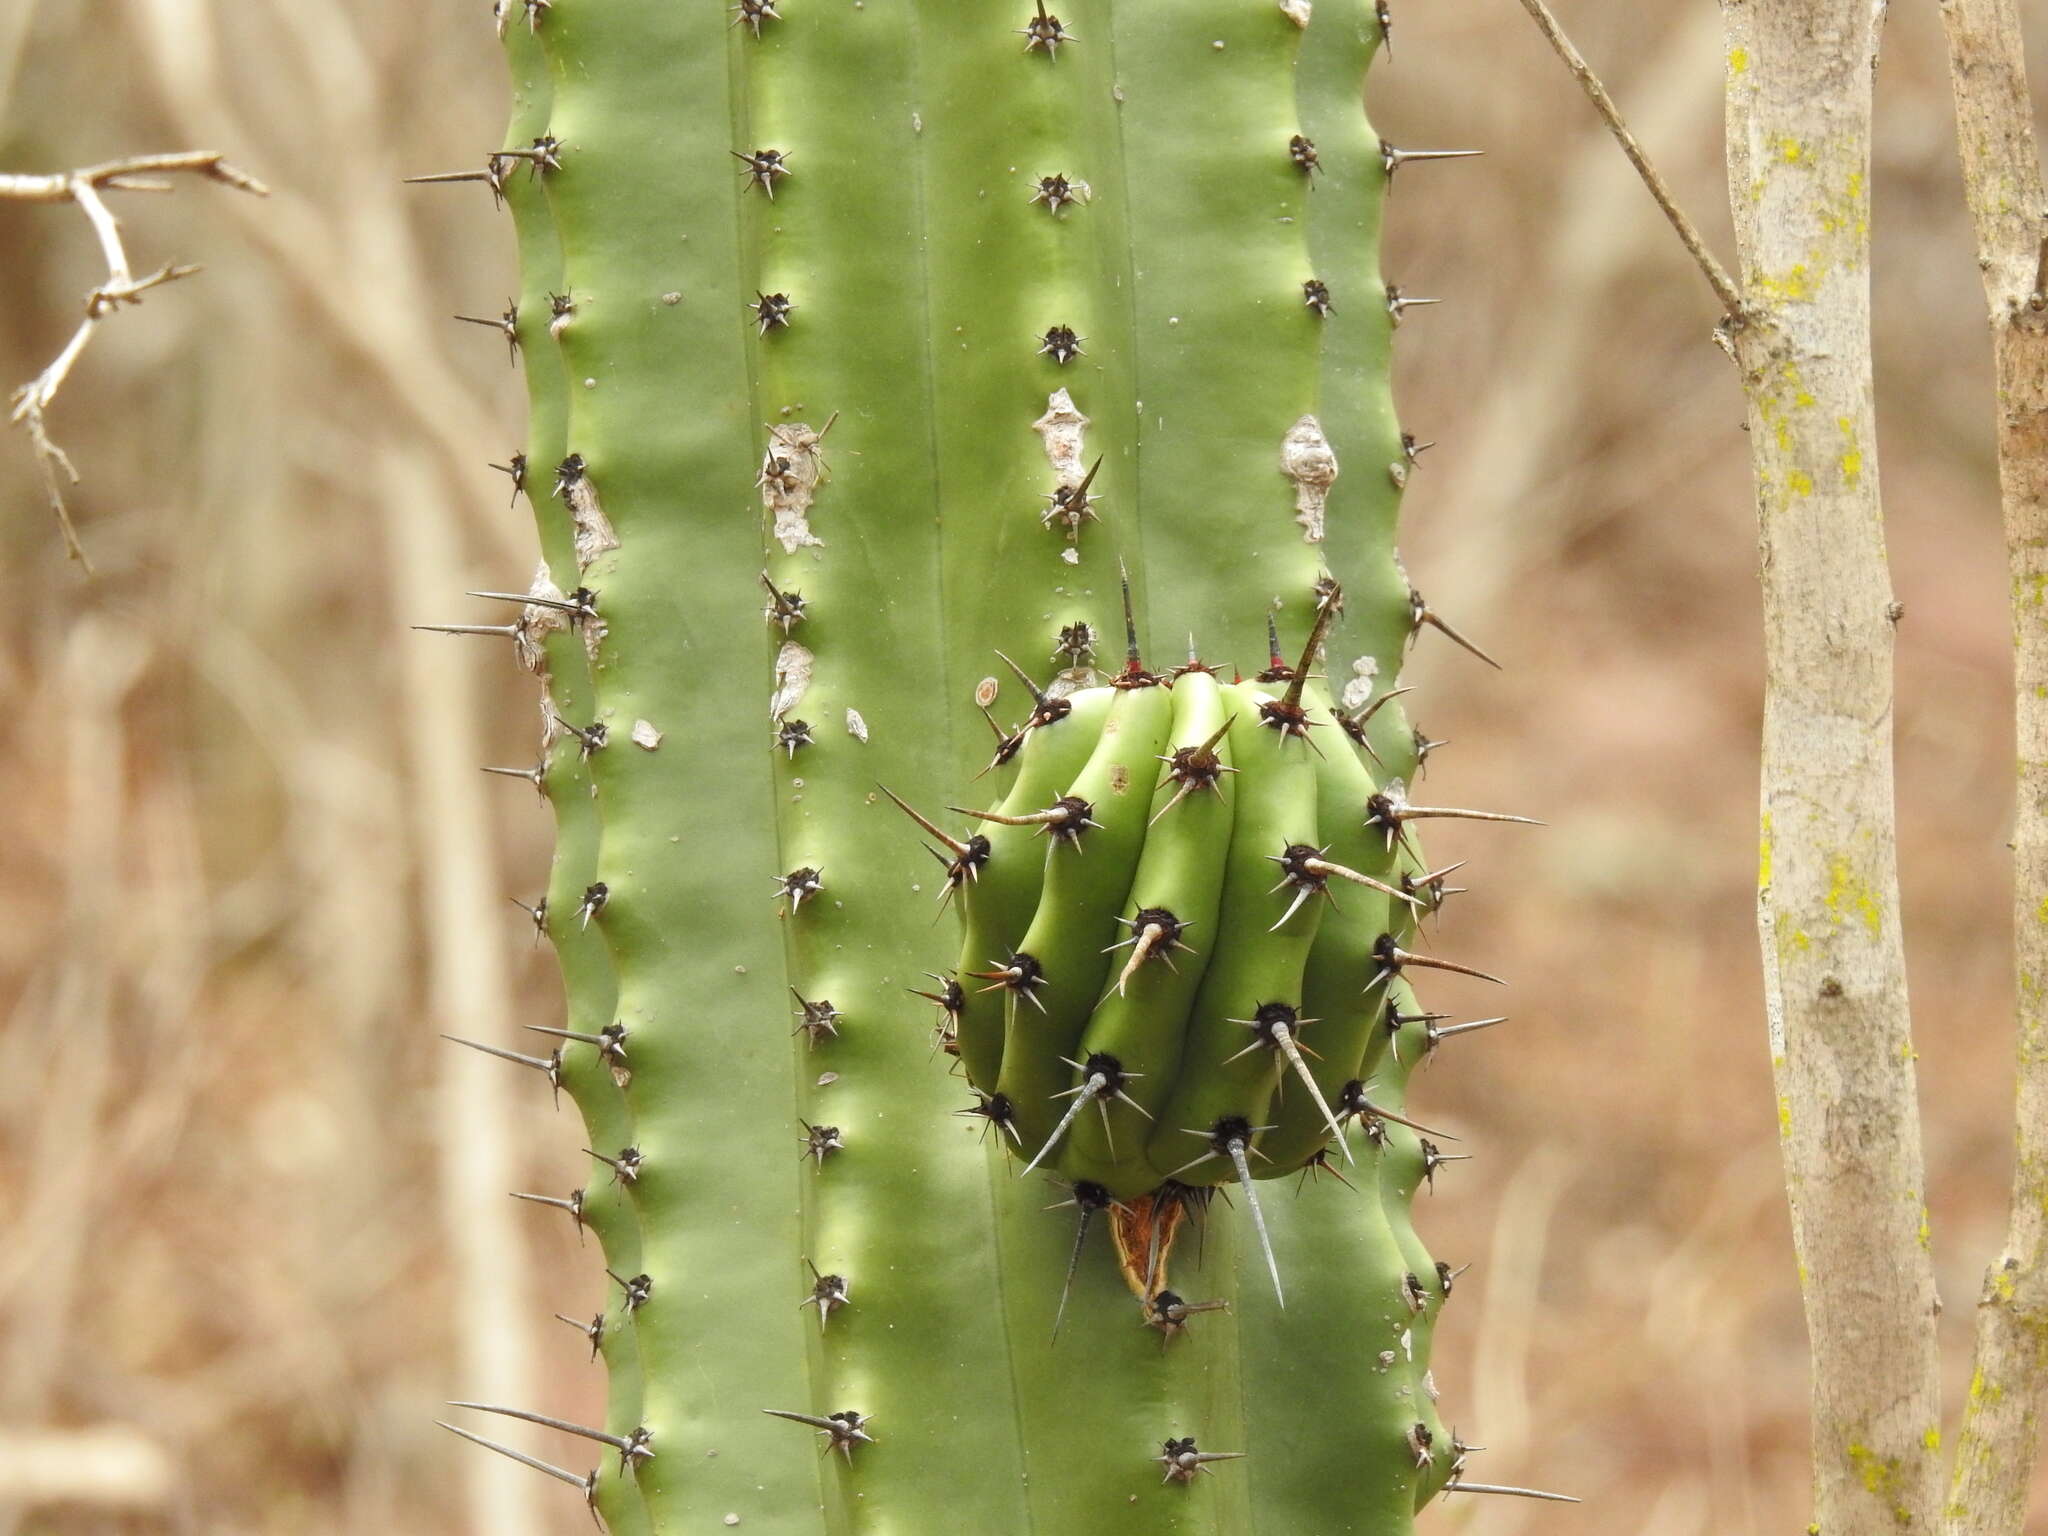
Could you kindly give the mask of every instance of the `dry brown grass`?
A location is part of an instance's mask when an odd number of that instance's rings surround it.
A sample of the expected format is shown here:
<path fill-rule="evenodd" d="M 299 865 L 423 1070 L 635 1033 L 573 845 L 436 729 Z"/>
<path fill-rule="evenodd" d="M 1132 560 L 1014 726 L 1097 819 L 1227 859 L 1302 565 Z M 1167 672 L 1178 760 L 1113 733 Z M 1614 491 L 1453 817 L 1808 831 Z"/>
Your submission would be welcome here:
<path fill-rule="evenodd" d="M 470 765 L 528 750 L 532 701 L 497 659 L 402 627 L 453 615 L 461 586 L 520 579 L 529 538 L 485 464 L 515 439 L 518 393 L 492 336 L 445 320 L 511 292 L 509 236 L 480 189 L 405 189 L 399 176 L 471 163 L 495 138 L 504 100 L 485 8 L 368 0 L 19 0 L 0 10 L 0 167 L 43 170 L 145 148 L 222 148 L 277 189 L 268 204 L 197 186 L 127 206 L 136 261 L 203 260 L 209 270 L 107 328 L 52 417 L 88 477 L 75 505 L 102 577 L 85 586 L 66 568 L 20 440 L 0 440 L 1 546 L 14 595 L 0 621 L 0 990 L 0 1530 L 350 1533 L 577 1531 L 585 1518 L 442 1442 L 427 1422 L 453 1388 L 522 1391 L 593 1412 L 599 1389 L 577 1340 L 544 1314 L 592 1309 L 596 1266 L 551 1222 L 507 1222 L 501 1190 L 566 1182 L 571 1121 L 433 1037 L 546 1019 L 554 983 L 501 894 L 534 889 L 545 863 L 546 821 L 519 789 L 472 781 Z M 1500 677 L 1429 645 L 1413 667 L 1445 792 L 1548 817 L 1553 831 L 1440 837 L 1477 862 L 1441 942 L 1513 977 L 1515 1022 L 1435 1067 L 1420 1102 L 1474 1130 L 1483 1161 L 1449 1170 L 1424 1219 L 1439 1253 L 1478 1262 L 1441 1342 L 1440 1382 L 1495 1473 L 1585 1494 L 1581 1511 L 1473 1500 L 1431 1521 L 1464 1532 L 1697 1533 L 1796 1529 L 1804 1520 L 1804 1355 L 1777 1164 L 1751 920 L 1759 666 L 1742 412 L 1705 289 L 1516 6 L 1409 4 L 1374 110 L 1395 139 L 1487 146 L 1487 161 L 1411 172 L 1396 195 L 1389 274 L 1450 301 L 1403 329 L 1403 414 L 1439 447 L 1415 482 L 1406 555 L 1434 601 L 1511 662 Z M 1977 1271 L 2001 1227 L 2009 1095 L 2006 838 L 2011 749 L 1987 366 L 1933 15 L 1903 6 L 1891 23 L 1877 182 L 1882 443 L 1902 625 L 1898 719 L 1905 885 L 1948 1348 L 1959 1369 Z M 1690 208 L 1726 251 L 1712 8 L 1579 3 L 1567 16 Z M 26 379 L 64 338 L 95 258 L 75 212 L 0 206 L 0 380 Z M 91 1446 L 34 1437 L 94 1429 Z"/>

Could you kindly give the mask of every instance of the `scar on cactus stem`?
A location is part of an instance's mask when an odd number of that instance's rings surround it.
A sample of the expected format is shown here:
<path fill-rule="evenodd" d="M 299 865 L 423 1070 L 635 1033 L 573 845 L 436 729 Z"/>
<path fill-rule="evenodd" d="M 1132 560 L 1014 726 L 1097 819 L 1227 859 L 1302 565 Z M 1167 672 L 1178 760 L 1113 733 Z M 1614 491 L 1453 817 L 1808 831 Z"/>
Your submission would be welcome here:
<path fill-rule="evenodd" d="M 1175 1238 L 1189 1210 L 1205 1206 L 1211 1190 L 1194 1190 L 1169 1180 L 1155 1191 L 1128 1202 L 1112 1211 L 1111 1231 L 1121 1274 L 1130 1291 L 1144 1304 L 1165 1287 L 1167 1270 Z"/>

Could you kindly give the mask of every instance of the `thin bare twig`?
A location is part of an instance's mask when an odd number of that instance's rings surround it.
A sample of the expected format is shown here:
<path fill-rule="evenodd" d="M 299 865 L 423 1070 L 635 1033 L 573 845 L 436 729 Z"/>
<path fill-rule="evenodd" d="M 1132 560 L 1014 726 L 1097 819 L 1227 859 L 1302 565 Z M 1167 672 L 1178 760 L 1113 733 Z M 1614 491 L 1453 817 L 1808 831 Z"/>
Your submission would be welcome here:
<path fill-rule="evenodd" d="M 258 195 L 267 195 L 268 188 L 211 151 L 129 157 L 67 172 L 47 174 L 0 173 L 0 200 L 77 204 L 93 228 L 108 269 L 106 278 L 86 295 L 84 319 L 43 373 L 13 392 L 10 419 L 27 431 L 69 556 L 91 570 L 62 493 L 65 482 L 77 483 L 80 477 L 70 458 L 48 434 L 45 414 L 100 323 L 124 304 L 138 304 L 147 291 L 198 272 L 198 266 L 169 264 L 137 278 L 132 271 L 115 216 L 102 197 L 105 191 L 170 191 L 172 185 L 160 173 L 189 173 Z"/>
<path fill-rule="evenodd" d="M 2023 1529 L 2048 1384 L 2048 1101 L 2048 1000 L 2040 979 L 2048 974 L 2048 931 L 2039 916 L 2048 886 L 2048 614 L 2039 597 L 2048 574 L 2048 295 L 2042 291 L 2048 264 L 2048 207 L 2027 79 L 2019 9 L 2014 0 L 1946 0 L 1941 8 L 1948 42 L 1961 163 L 1989 315 L 1997 386 L 1997 452 L 2013 609 L 2018 781 L 2013 839 L 2018 1068 L 2014 1167 L 2008 1228 L 2003 1248 L 1987 1269 L 1976 1312 L 1973 1377 L 1956 1449 L 1945 1527 L 1949 1536 L 2016 1536 Z"/>
<path fill-rule="evenodd" d="M 1724 268 L 1706 246 L 1703 239 L 1626 124 L 1606 88 L 1564 32 L 1544 0 L 1520 0 L 1526 10 L 1580 84 L 1713 289 L 1729 317 L 1741 317 L 1746 310 L 1743 295 Z"/>

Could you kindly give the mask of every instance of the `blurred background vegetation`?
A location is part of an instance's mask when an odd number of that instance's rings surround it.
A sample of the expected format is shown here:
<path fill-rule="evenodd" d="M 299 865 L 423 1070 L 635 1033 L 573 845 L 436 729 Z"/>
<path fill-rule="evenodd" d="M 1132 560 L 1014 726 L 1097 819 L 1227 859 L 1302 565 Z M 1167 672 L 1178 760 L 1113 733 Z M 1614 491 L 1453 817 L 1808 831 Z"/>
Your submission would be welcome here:
<path fill-rule="evenodd" d="M 481 187 L 406 188 L 402 175 L 474 166 L 498 140 L 506 99 L 485 0 L 13 0 L 0 6 L 0 170 L 48 171 L 142 150 L 218 148 L 276 189 L 266 202 L 200 183 L 118 199 L 137 268 L 183 259 L 208 268 L 104 329 L 50 417 L 87 478 L 73 501 L 97 579 L 67 566 L 20 433 L 0 437 L 0 556 L 11 579 L 0 635 L 0 1532 L 568 1533 L 588 1528 L 577 1501 L 432 1429 L 440 1401 L 480 1391 L 589 1419 L 601 1396 L 583 1341 L 547 1315 L 594 1311 L 605 1281 L 566 1223 L 503 1198 L 581 1180 L 575 1125 L 528 1076 L 441 1044 L 442 1029 L 509 1044 L 559 1006 L 549 960 L 508 898 L 539 891 L 549 822 L 523 787 L 473 770 L 532 758 L 534 691 L 492 643 L 413 634 L 408 623 L 480 619 L 464 587 L 523 585 L 533 557 L 527 517 L 489 467 L 518 444 L 521 396 L 500 338 L 447 316 L 495 313 L 513 288 L 511 232 Z M 1402 328 L 1399 396 L 1408 426 L 1437 443 L 1410 490 L 1405 557 L 1430 600 L 1509 664 L 1497 675 L 1432 642 L 1411 667 L 1437 798 L 1545 816 L 1548 833 L 1440 832 L 1432 851 L 1474 859 L 1440 942 L 1512 979 L 1513 1024 L 1447 1051 L 1417 1090 L 1424 1117 L 1462 1129 L 1479 1160 L 1446 1169 L 1421 1215 L 1438 1254 L 1474 1264 L 1440 1339 L 1438 1377 L 1491 1476 L 1578 1492 L 1583 1509 L 1472 1499 L 1427 1517 L 1441 1531 L 1672 1535 L 1796 1529 L 1806 1520 L 1804 1347 L 1779 1175 L 1752 922 L 1760 652 L 1742 407 L 1707 292 L 1575 91 L 1509 0 L 1399 0 L 1396 55 L 1372 82 L 1374 121 L 1399 144 L 1484 147 L 1486 160 L 1410 170 L 1393 196 L 1386 271 L 1410 293 L 1448 299 Z M 1933 8 L 1897 7 L 1882 75 L 1876 188 L 1880 417 L 1900 626 L 1898 731 L 1905 897 L 1948 1358 L 1960 1370 L 1977 1276 L 2002 1227 L 2010 1095 L 2007 837 L 2011 772 L 2007 622 L 1993 476 L 1990 377 Z M 1566 16 L 1692 211 L 1726 251 L 1717 12 L 1711 3 L 1578 4 Z M 99 258 L 75 209 L 0 204 L 0 382 L 29 379 L 68 337 Z M 1450 982 L 1431 1001 L 1474 1011 L 1495 1000 Z"/>

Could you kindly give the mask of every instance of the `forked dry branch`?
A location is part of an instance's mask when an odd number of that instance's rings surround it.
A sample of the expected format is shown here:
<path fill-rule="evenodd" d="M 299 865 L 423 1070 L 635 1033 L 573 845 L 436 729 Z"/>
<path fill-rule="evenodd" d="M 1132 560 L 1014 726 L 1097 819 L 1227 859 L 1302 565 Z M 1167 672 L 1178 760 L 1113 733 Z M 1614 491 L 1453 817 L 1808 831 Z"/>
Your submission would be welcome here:
<path fill-rule="evenodd" d="M 64 497 L 65 481 L 76 484 L 80 477 L 68 454 L 49 436 L 46 413 L 101 322 L 124 306 L 138 304 L 149 290 L 198 273 L 197 265 L 171 263 L 139 276 L 133 272 L 116 217 L 103 194 L 112 191 L 171 191 L 173 183 L 162 178 L 171 172 L 195 175 L 264 197 L 269 190 L 258 180 L 228 163 L 221 154 L 207 150 L 166 154 L 133 156 L 70 171 L 45 174 L 0 173 L 0 200 L 76 204 L 90 222 L 107 265 L 107 276 L 85 296 L 83 317 L 67 343 L 41 373 L 12 393 L 10 419 L 28 432 L 51 507 L 71 558 L 91 570 Z"/>

